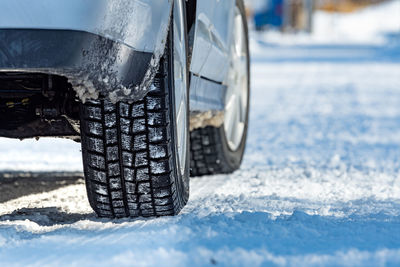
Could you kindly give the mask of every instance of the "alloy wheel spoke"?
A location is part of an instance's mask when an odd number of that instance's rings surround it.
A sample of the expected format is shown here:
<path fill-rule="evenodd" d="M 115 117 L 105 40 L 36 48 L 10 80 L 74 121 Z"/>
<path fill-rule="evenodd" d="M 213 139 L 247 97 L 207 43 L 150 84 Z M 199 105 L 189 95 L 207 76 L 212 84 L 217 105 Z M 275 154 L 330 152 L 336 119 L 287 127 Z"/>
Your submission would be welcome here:
<path fill-rule="evenodd" d="M 234 27 L 232 34 L 233 42 L 231 47 L 230 62 L 230 68 L 228 76 L 228 88 L 226 96 L 226 102 L 224 124 L 224 128 L 226 136 L 230 149 L 234 151 L 238 148 L 242 139 L 244 132 L 247 114 L 248 92 L 248 68 L 247 41 L 244 29 L 243 19 L 241 13 L 237 7 L 235 11 Z"/>

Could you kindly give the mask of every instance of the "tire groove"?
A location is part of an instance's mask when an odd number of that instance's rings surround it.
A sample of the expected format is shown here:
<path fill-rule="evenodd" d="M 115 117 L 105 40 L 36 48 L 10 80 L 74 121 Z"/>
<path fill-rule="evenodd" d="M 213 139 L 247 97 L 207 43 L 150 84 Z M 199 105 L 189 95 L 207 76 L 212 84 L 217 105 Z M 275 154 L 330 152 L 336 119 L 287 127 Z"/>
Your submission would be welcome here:
<path fill-rule="evenodd" d="M 146 131 L 146 140 L 147 144 L 146 145 L 147 149 L 146 154 L 147 152 L 147 157 L 148 169 L 150 184 L 150 191 L 152 202 L 152 207 L 154 215 L 156 215 L 155 203 L 154 198 L 153 184 L 152 177 L 150 159 L 151 161 L 150 154 L 150 148 L 149 143 L 150 139 L 149 135 L 149 131 Z M 145 122 L 146 128 L 147 130 L 149 125 L 148 122 L 147 101 L 147 96 L 144 100 L 144 111 L 146 115 Z"/>
<path fill-rule="evenodd" d="M 123 166 L 122 145 L 121 131 L 120 116 L 120 103 L 118 102 L 116 106 L 116 123 L 117 131 L 118 147 L 119 159 L 120 173 L 121 187 L 125 212 L 126 216 L 130 217 L 130 214 L 127 201 L 127 197 L 125 179 L 125 174 Z"/>
<path fill-rule="evenodd" d="M 111 196 L 110 179 L 108 172 L 109 167 L 108 169 L 107 154 L 107 147 L 106 142 L 103 142 L 104 156 L 105 159 L 106 173 L 107 184 L 108 196 L 110 203 L 110 210 L 113 218 L 115 215 L 112 198 Z M 105 140 L 106 134 L 105 121 L 105 117 L 104 100 L 101 100 L 100 105 L 101 105 L 102 123 L 103 137 Z"/>

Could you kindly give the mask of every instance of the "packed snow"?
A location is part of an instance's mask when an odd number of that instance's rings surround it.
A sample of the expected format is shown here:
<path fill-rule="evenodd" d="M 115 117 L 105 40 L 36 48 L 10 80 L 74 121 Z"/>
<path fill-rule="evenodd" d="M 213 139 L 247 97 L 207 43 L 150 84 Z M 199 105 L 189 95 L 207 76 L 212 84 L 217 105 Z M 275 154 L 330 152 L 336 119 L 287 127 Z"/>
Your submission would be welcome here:
<path fill-rule="evenodd" d="M 400 15 L 400 1 L 394 1 L 362 10 L 354 14 L 341 15 L 318 12 L 315 22 L 316 27 L 330 27 L 335 36 L 317 28 L 314 35 L 268 33 L 264 34 L 252 33 L 252 87 L 251 120 L 247 147 L 242 168 L 231 175 L 218 175 L 192 179 L 190 200 L 179 216 L 153 219 L 106 220 L 97 218 L 89 207 L 82 175 L 80 144 L 61 139 L 19 140 L 0 139 L 0 265 L 5 266 L 87 265 L 108 266 L 204 266 L 400 266 Z M 365 21 L 382 21 L 370 28 Z"/>

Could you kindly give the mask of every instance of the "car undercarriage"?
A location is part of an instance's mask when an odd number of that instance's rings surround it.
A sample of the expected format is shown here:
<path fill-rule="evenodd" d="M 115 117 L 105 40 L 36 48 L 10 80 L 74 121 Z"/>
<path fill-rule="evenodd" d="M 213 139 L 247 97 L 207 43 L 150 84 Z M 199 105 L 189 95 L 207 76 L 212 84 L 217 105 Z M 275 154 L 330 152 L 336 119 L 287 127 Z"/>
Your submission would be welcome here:
<path fill-rule="evenodd" d="M 5 72 L 7 73 L 0 73 L 0 136 L 12 138 L 27 138 L 49 136 L 55 136 L 68 137 L 75 140 L 79 140 L 79 102 L 71 85 L 66 78 L 55 75 L 51 75 L 31 73 Z"/>

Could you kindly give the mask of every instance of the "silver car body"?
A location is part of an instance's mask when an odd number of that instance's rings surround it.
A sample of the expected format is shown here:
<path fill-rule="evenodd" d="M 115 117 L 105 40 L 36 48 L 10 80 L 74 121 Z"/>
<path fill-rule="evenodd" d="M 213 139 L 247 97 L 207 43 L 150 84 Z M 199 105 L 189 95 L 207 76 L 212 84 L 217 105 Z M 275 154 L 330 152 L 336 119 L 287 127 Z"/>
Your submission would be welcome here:
<path fill-rule="evenodd" d="M 57 74 L 62 74 L 70 78 L 81 98 L 96 97 L 100 87 L 114 99 L 123 98 L 137 99 L 143 97 L 150 88 L 152 78 L 164 50 L 169 28 L 172 9 L 173 0 L 34 0 L 0 0 L 0 29 L 73 31 L 93 34 L 113 41 L 120 44 L 111 56 L 107 53 L 102 54 L 96 53 L 80 58 L 75 65 L 69 66 L 70 62 L 60 64 L 56 67 L 50 66 L 29 66 L 30 62 L 21 61 L 17 66 L 0 59 L 0 71 L 27 71 L 36 72 L 40 71 Z M 224 103 L 224 85 L 226 81 L 229 65 L 230 39 L 232 35 L 230 31 L 233 18 L 235 1 L 231 0 L 197 0 L 195 30 L 192 57 L 190 70 L 192 79 L 190 97 L 192 110 L 222 110 Z M 146 66 L 136 65 L 147 70 L 133 82 L 127 82 L 121 86 L 116 84 L 127 80 L 125 76 L 128 71 L 132 69 L 133 63 L 128 64 L 127 55 L 131 49 L 136 52 L 152 55 L 141 61 Z M 21 46 L 7 48 L 9 53 L 17 53 Z M 82 47 L 92 47 L 105 46 L 91 42 Z M 107 65 L 108 69 L 113 71 L 104 72 L 104 68 L 96 65 Z M 24 58 L 27 54 L 18 54 L 19 58 Z M 91 69 L 89 74 L 81 74 Z M 88 61 L 92 62 L 86 65 Z"/>
<path fill-rule="evenodd" d="M 197 7 L 195 37 L 192 59 L 191 72 L 217 82 L 224 82 L 227 76 L 228 68 L 229 50 L 230 39 L 232 35 L 230 31 L 232 23 L 234 11 L 235 1 L 229 0 L 202 0 L 197 2 Z"/>
<path fill-rule="evenodd" d="M 195 36 L 194 41 L 191 68 L 190 66 L 191 76 L 190 105 L 192 111 L 198 111 L 202 112 L 211 110 L 219 111 L 224 110 L 226 86 L 226 82 L 229 66 L 227 63 L 229 60 L 230 46 L 232 33 L 231 32 L 233 20 L 235 1 L 229 0 L 203 0 L 197 2 L 196 13 Z"/>
<path fill-rule="evenodd" d="M 59 0 L 1 0 L 0 5 L 0 28 L 7 29 L 38 29 L 71 30 L 82 31 L 96 34 L 125 44 L 139 51 L 148 52 L 153 52 L 163 47 L 161 45 L 165 39 L 169 24 L 170 14 L 172 0 L 166 0 Z"/>

